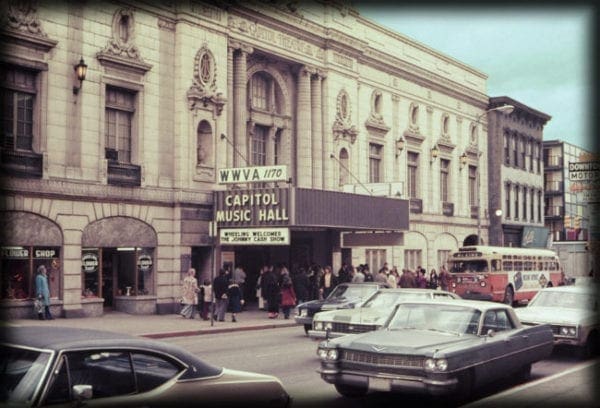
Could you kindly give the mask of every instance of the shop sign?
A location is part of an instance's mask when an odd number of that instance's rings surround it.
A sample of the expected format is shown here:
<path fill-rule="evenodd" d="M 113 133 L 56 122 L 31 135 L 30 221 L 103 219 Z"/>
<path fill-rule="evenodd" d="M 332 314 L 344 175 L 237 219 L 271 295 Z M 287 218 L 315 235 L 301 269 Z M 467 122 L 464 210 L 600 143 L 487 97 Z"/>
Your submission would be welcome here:
<path fill-rule="evenodd" d="M 246 229 L 220 229 L 219 234 L 221 244 L 240 245 L 289 245 L 290 241 L 289 228 L 248 228 Z"/>
<path fill-rule="evenodd" d="M 219 227 L 227 226 L 232 227 L 273 226 L 287 226 L 289 223 L 288 202 L 289 204 L 289 189 L 284 189 L 274 188 L 272 189 L 236 190 L 220 191 L 216 192 L 215 221 Z"/>
<path fill-rule="evenodd" d="M 249 183 L 265 182 L 288 181 L 287 169 L 287 165 L 272 165 L 270 166 L 263 166 L 219 169 L 218 174 L 218 184 L 224 184 Z"/>
<path fill-rule="evenodd" d="M 34 257 L 37 258 L 54 258 L 56 255 L 56 250 L 52 249 L 35 249 L 34 252 Z"/>
<path fill-rule="evenodd" d="M 2 247 L 0 250 L 1 250 L 1 254 L 2 258 L 22 258 L 26 259 L 29 258 L 29 250 L 25 248 L 21 247 Z"/>
<path fill-rule="evenodd" d="M 139 256 L 137 265 L 140 270 L 140 271 L 145 272 L 149 271 L 151 268 L 153 263 L 152 260 L 151 256 L 147 254 L 143 254 Z"/>
<path fill-rule="evenodd" d="M 85 253 L 82 257 L 82 267 L 85 273 L 92 273 L 96 271 L 98 267 L 99 263 L 98 257 L 96 253 Z"/>
<path fill-rule="evenodd" d="M 589 162 L 569 162 L 569 181 L 589 181 L 600 180 L 600 161 L 591 161 Z"/>

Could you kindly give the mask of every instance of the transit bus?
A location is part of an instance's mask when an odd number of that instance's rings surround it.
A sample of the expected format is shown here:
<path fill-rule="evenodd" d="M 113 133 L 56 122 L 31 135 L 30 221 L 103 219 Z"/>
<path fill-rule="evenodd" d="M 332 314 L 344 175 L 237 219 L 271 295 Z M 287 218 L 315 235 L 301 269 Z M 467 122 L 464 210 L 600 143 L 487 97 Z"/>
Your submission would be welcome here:
<path fill-rule="evenodd" d="M 496 301 L 511 305 L 516 302 L 529 300 L 542 288 L 554 286 L 558 286 L 563 278 L 558 256 L 554 251 L 546 249 L 482 246 L 466 246 L 451 254 L 447 261 L 451 278 L 449 289 L 463 298 L 470 299 Z"/>

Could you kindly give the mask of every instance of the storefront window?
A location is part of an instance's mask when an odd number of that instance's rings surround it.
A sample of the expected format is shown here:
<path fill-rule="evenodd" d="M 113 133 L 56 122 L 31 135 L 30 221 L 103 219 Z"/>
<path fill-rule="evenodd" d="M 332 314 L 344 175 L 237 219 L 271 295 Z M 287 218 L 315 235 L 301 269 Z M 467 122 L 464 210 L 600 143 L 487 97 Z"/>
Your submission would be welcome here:
<path fill-rule="evenodd" d="M 39 265 L 45 265 L 46 267 L 51 298 L 58 298 L 60 290 L 60 273 L 61 269 L 60 260 L 60 248 L 52 247 L 12 246 L 12 247 L 1 247 L 1 256 L 0 269 L 1 279 L 0 283 L 1 287 L 0 291 L 2 299 L 29 299 L 35 297 L 35 283 L 36 271 Z"/>
<path fill-rule="evenodd" d="M 99 275 L 100 268 L 99 267 L 99 249 L 84 249 L 82 256 L 82 297 L 96 297 L 100 296 L 100 289 L 98 284 L 100 280 Z"/>

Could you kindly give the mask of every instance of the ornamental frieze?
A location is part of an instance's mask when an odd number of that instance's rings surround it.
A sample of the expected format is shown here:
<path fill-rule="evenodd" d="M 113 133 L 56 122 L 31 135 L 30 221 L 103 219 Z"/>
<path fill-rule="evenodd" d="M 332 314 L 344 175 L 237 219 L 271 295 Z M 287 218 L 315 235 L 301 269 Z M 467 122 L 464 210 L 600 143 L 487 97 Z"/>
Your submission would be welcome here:
<path fill-rule="evenodd" d="M 230 15 L 228 19 L 228 26 L 230 30 L 238 32 L 253 38 L 261 42 L 282 48 L 289 51 L 298 53 L 322 61 L 325 55 L 324 50 L 314 45 L 290 35 L 273 30 L 259 24 L 234 16 Z"/>

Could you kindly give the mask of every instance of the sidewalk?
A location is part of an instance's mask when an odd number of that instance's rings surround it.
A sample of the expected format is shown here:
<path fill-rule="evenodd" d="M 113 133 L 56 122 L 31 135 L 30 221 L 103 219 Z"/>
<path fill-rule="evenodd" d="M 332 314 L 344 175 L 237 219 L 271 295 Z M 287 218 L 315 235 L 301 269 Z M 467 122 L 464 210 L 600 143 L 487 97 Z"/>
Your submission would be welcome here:
<path fill-rule="evenodd" d="M 266 311 L 256 310 L 251 309 L 237 314 L 237 322 L 231 322 L 231 313 L 226 314 L 226 321 L 222 322 L 214 321 L 211 327 L 211 321 L 201 320 L 197 315 L 195 319 L 185 319 L 178 314 L 158 315 L 133 315 L 121 312 L 111 311 L 100 317 L 76 318 L 56 318 L 51 321 L 43 321 L 32 319 L 17 319 L 1 322 L 2 326 L 7 328 L 26 325 L 43 326 L 47 325 L 76 328 L 97 329 L 117 332 L 157 339 L 170 337 L 191 336 L 249 330 L 262 330 L 297 326 L 299 332 L 303 334 L 303 327 L 295 323 L 292 315 L 286 321 L 281 313 L 277 319 L 268 319 Z"/>

